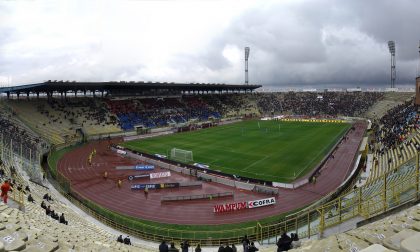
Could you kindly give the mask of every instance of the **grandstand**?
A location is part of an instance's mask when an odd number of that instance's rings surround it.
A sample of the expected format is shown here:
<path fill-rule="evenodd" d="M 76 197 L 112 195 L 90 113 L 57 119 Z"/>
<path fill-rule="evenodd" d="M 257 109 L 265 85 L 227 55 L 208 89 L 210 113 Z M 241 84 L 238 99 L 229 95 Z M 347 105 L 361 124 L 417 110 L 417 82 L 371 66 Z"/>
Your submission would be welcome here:
<path fill-rule="evenodd" d="M 399 93 L 353 92 L 252 93 L 259 86 L 223 85 L 172 84 L 157 83 L 160 88 L 144 83 L 78 83 L 72 84 L 48 82 L 26 86 L 0 89 L 10 99 L 2 99 L 0 104 L 1 144 L 2 169 L 22 187 L 29 186 L 36 204 L 27 201 L 28 192 L 14 190 L 12 203 L 0 205 L 2 220 L 0 224 L 1 235 L 0 250 L 55 251 L 75 250 L 98 251 L 155 251 L 158 244 L 137 241 L 131 246 L 116 242 L 118 231 L 156 242 L 164 239 L 178 243 L 188 238 L 193 246 L 198 243 L 214 246 L 221 242 L 240 243 L 243 235 L 248 234 L 251 239 L 259 242 L 262 251 L 276 251 L 276 243 L 282 232 L 297 233 L 303 239 L 301 247 L 290 251 L 399 251 L 416 251 L 420 228 L 420 207 L 417 203 L 419 198 L 419 164 L 420 134 L 417 111 L 411 98 L 413 94 Z M 354 173 L 347 175 L 336 189 L 318 195 L 318 200 L 307 203 L 303 209 L 293 211 L 281 216 L 275 214 L 270 218 L 244 226 L 235 226 L 231 229 L 198 231 L 192 236 L 178 230 L 172 225 L 167 228 L 159 226 L 158 232 L 148 235 L 124 224 L 132 222 L 117 222 L 93 206 L 95 202 L 81 200 L 74 196 L 65 179 L 54 174 L 53 167 L 46 171 L 42 169 L 62 157 L 65 151 L 83 149 L 79 146 L 84 142 L 99 138 L 121 141 L 119 136 L 132 136 L 139 137 L 143 134 L 157 134 L 182 128 L 266 116 L 273 117 L 278 115 L 305 118 L 335 118 L 364 117 L 372 121 L 372 129 L 366 133 L 367 143 L 366 154 L 360 153 L 361 158 L 354 157 Z M 60 213 L 64 213 L 69 224 L 65 225 L 46 215 L 40 204 L 45 193 L 52 194 L 51 208 Z M 109 153 L 98 149 L 98 159 L 93 158 L 93 166 L 88 169 L 99 169 L 102 162 L 112 157 Z M 264 193 L 246 190 L 256 186 L 243 186 L 240 190 L 253 197 L 264 197 Z M 97 219 L 87 218 L 73 205 L 77 206 Z M 280 203 L 287 194 L 284 189 L 276 198 Z M 27 93 L 36 94 L 40 97 L 28 96 L 28 100 L 19 95 Z M 313 192 L 318 184 L 309 185 L 307 193 Z M 223 188 L 230 188 L 215 182 L 202 181 Z M 194 176 L 191 170 L 187 175 L 183 169 L 179 176 Z M 321 167 L 320 178 L 316 183 L 325 183 Z M 156 194 L 151 192 L 148 201 L 156 200 Z M 118 230 L 114 231 L 101 224 L 98 220 Z M 43 171 L 48 173 L 48 181 L 43 180 Z M 227 220 L 240 214 L 220 217 Z M 114 161 L 116 165 L 126 165 L 118 159 Z M 76 86 L 76 95 L 70 95 L 70 91 Z M 102 93 L 101 97 L 93 95 L 94 91 Z M 220 180 L 232 179 L 219 175 Z M 102 175 L 96 180 L 103 181 Z"/>

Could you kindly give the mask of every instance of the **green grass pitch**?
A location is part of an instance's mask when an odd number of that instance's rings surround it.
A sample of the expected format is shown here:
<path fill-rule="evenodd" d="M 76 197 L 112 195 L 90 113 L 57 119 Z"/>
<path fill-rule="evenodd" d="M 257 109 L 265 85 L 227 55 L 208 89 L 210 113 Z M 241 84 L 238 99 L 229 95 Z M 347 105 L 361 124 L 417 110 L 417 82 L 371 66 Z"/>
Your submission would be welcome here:
<path fill-rule="evenodd" d="M 209 165 L 211 169 L 241 176 L 279 182 L 290 182 L 312 170 L 324 157 L 351 125 L 346 123 L 297 122 L 267 121 L 253 120 L 189 132 L 180 133 L 127 142 L 122 145 L 131 149 L 153 154 L 159 153 L 169 156 L 170 150 L 174 148 L 193 151 L 193 161 Z"/>

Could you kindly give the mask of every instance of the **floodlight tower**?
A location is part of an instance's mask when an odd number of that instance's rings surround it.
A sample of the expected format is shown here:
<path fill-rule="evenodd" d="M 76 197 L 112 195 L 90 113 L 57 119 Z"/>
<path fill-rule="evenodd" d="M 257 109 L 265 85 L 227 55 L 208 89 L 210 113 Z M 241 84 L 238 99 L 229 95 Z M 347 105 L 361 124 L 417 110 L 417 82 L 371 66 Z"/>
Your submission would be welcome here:
<path fill-rule="evenodd" d="M 396 50 L 395 45 L 395 41 L 388 41 L 389 52 L 391 53 L 391 88 L 395 88 L 396 73 L 395 54 Z"/>
<path fill-rule="evenodd" d="M 248 79 L 248 61 L 249 57 L 250 49 L 249 47 L 245 47 L 245 84 L 248 84 L 249 80 Z"/>
<path fill-rule="evenodd" d="M 419 57 L 419 62 L 418 65 L 419 63 L 418 68 L 417 77 L 420 77 L 420 59 Z M 419 41 L 419 55 L 420 57 L 420 39 Z"/>
<path fill-rule="evenodd" d="M 417 105 L 419 109 L 420 105 L 420 62 L 419 60 L 416 79 L 416 92 L 415 105 Z M 420 40 L 419 42 L 419 57 L 420 55 Z"/>

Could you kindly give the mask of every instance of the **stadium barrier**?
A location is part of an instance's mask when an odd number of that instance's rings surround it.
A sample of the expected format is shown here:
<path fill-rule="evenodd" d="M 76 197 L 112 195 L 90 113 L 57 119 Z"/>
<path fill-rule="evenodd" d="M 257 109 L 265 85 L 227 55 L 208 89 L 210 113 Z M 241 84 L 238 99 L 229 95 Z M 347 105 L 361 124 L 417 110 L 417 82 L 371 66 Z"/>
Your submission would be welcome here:
<path fill-rule="evenodd" d="M 309 122 L 326 123 L 346 123 L 349 121 L 337 119 L 314 119 L 296 118 L 282 118 L 277 120 L 289 122 Z"/>
<path fill-rule="evenodd" d="M 210 199 L 226 197 L 233 197 L 233 192 L 224 192 L 222 193 L 203 194 L 193 195 L 187 195 L 167 196 L 162 196 L 161 199 L 162 202 L 169 201 L 176 201 L 191 200 Z"/>
<path fill-rule="evenodd" d="M 255 187 L 255 184 L 245 183 L 247 182 L 234 181 L 234 187 L 239 188 L 237 189 L 242 189 L 250 191 L 253 191 Z"/>
<path fill-rule="evenodd" d="M 138 134 L 134 131 L 130 131 L 126 132 L 121 132 L 105 133 L 101 133 L 90 135 L 88 135 L 86 139 L 89 141 L 95 140 L 99 140 L 103 139 L 121 137 L 126 137 L 135 136 Z"/>
<path fill-rule="evenodd" d="M 231 180 L 232 179 L 225 178 L 218 176 L 214 176 L 216 175 L 209 174 L 202 172 L 198 172 L 197 175 L 197 177 L 205 180 L 214 182 L 218 183 L 232 187 L 235 187 L 235 181 Z"/>
<path fill-rule="evenodd" d="M 254 189 L 252 190 L 258 193 L 262 193 L 272 195 L 278 195 L 279 193 L 279 188 L 267 187 L 268 186 L 259 185 L 255 185 Z"/>

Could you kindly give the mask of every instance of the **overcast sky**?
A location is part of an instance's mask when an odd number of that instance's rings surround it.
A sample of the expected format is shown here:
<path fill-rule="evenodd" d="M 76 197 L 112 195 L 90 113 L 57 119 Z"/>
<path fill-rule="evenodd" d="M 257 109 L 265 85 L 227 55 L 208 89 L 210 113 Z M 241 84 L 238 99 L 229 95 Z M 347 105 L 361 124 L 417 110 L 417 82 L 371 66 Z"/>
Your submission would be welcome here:
<path fill-rule="evenodd" d="M 244 47 L 248 45 L 251 49 L 249 64 L 250 83 L 262 84 L 266 87 L 389 87 L 390 69 L 390 56 L 387 45 L 387 40 L 395 40 L 397 53 L 397 85 L 413 84 L 418 71 L 420 28 L 420 3 L 416 0 L 368 0 L 330 0 L 238 1 L 205 0 L 189 1 L 178 0 L 156 1 L 138 1 L 132 0 L 108 1 L 104 0 L 58 1 L 16 1 L 0 0 L 0 82 L 7 82 L 9 75 L 14 85 L 52 80 L 103 81 L 117 80 L 224 83 L 244 83 Z"/>

